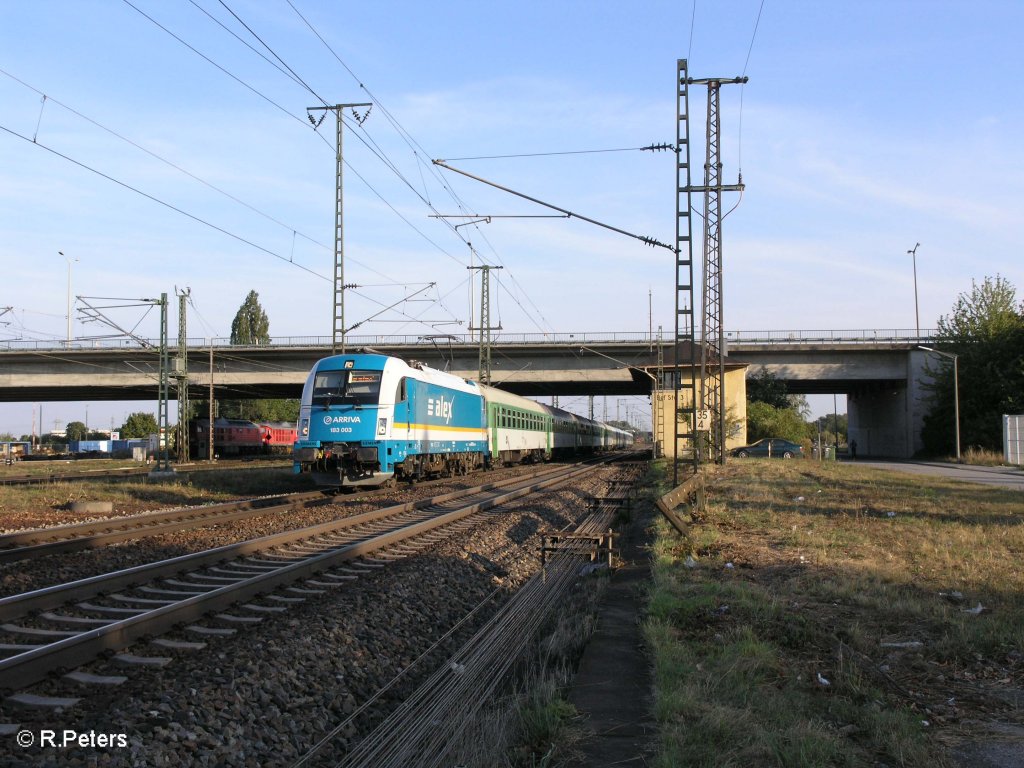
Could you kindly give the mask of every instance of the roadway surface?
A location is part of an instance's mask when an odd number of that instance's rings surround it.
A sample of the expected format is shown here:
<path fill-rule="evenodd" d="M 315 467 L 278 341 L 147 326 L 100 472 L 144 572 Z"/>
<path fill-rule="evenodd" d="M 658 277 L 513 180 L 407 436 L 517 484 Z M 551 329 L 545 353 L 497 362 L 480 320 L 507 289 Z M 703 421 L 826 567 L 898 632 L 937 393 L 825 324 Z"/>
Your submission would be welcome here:
<path fill-rule="evenodd" d="M 1024 471 L 1020 468 L 965 465 L 943 462 L 920 461 L 874 460 L 856 460 L 856 463 L 888 470 L 922 475 L 937 476 L 988 486 L 1024 491 Z"/>

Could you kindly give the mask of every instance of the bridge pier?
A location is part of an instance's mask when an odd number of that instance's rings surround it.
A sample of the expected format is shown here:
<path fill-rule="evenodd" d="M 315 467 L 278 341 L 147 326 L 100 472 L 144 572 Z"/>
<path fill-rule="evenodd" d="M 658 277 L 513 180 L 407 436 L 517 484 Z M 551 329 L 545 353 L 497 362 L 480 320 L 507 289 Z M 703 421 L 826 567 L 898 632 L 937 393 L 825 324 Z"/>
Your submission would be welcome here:
<path fill-rule="evenodd" d="M 905 359 L 906 371 L 905 385 L 866 388 L 850 392 L 847 397 L 848 439 L 857 441 L 857 456 L 865 457 L 911 458 L 923 449 L 921 434 L 924 417 L 928 411 L 928 391 L 925 386 L 934 379 L 928 370 L 928 353 L 921 350 L 907 350 Z"/>

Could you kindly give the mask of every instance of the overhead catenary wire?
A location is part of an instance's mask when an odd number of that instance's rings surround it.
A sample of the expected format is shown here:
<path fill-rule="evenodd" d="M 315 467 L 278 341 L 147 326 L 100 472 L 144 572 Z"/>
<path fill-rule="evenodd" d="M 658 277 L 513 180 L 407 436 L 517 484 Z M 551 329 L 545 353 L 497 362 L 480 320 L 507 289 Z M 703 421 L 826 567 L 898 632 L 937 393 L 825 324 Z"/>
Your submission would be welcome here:
<path fill-rule="evenodd" d="M 451 187 L 447 180 L 434 165 L 426 160 L 430 155 L 402 125 L 345 62 L 320 33 L 296 7 L 291 0 L 285 0 L 300 19 L 365 93 L 370 100 L 381 112 L 411 150 L 422 175 L 423 167 L 432 176 L 449 195 L 459 208 L 464 211 L 469 210 Z M 436 213 L 438 213 L 425 188 L 421 200 Z M 444 221 L 453 233 L 468 245 L 469 243 L 450 222 Z M 493 245 L 483 236 L 499 264 L 505 265 Z M 548 323 L 527 293 L 519 286 L 528 301 L 541 316 L 543 323 Z M 524 307 L 524 314 L 537 324 Z M 516 278 L 510 273 L 510 279 L 518 285 Z M 412 185 L 406 180 L 412 190 Z"/>
<path fill-rule="evenodd" d="M 30 138 L 1 124 L 0 130 L 53 154 L 79 167 L 118 185 L 188 218 L 275 258 L 292 265 L 320 279 L 330 282 L 331 278 L 325 276 L 286 257 L 228 230 L 118 179 L 97 169 L 60 152 L 37 141 L 33 142 Z"/>
<path fill-rule="evenodd" d="M 159 28 L 197 55 L 236 82 L 244 87 L 296 121 L 308 130 L 309 126 L 307 121 L 294 114 L 281 105 L 238 77 L 190 44 L 158 21 L 135 6 L 128 0 L 121 0 L 127 5 L 135 10 Z M 409 226 L 436 248 L 449 257 L 461 264 L 458 259 L 428 237 L 403 215 L 361 174 L 345 159 L 344 164 L 351 171 L 386 205 Z M 332 153 L 335 149 L 329 141 L 320 134 L 314 131 L 316 135 Z"/>
<path fill-rule="evenodd" d="M 746 81 L 740 83 L 740 102 L 738 120 L 738 172 L 742 178 L 742 137 L 743 115 L 744 96 Z M 765 0 L 761 0 L 755 23 L 743 68 L 741 77 L 745 79 L 764 6 Z"/>

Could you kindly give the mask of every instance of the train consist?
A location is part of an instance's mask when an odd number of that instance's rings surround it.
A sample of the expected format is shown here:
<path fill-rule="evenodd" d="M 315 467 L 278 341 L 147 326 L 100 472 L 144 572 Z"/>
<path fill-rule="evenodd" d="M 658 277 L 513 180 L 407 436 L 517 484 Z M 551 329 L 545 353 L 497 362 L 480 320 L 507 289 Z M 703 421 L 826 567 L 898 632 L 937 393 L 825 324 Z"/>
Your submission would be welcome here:
<path fill-rule="evenodd" d="M 398 480 L 463 474 L 486 466 L 544 460 L 583 453 L 611 450 L 631 445 L 634 440 L 629 432 L 416 363 L 378 354 L 350 354 L 324 358 L 315 365 L 304 385 L 293 457 L 295 473 L 310 472 L 318 484 L 332 487 L 392 485 Z"/>
<path fill-rule="evenodd" d="M 214 454 L 221 456 L 232 456 L 290 452 L 296 439 L 296 426 L 290 423 L 282 422 L 257 423 L 238 419 L 216 418 L 213 425 L 213 436 Z M 189 422 L 189 442 L 191 454 L 197 458 L 206 458 L 208 454 L 209 438 L 209 420 L 196 419 Z"/>

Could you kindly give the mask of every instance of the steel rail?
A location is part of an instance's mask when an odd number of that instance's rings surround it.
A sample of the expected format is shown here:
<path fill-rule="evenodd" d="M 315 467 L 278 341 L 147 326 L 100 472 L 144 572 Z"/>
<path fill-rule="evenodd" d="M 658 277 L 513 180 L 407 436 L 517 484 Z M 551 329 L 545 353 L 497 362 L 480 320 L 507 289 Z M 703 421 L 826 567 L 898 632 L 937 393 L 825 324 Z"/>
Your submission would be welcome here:
<path fill-rule="evenodd" d="M 296 561 L 282 563 L 281 567 L 162 606 L 0 660 L 0 689 L 18 689 L 42 680 L 55 670 L 80 666 L 106 651 L 121 649 L 142 638 L 166 632 L 176 626 L 315 574 L 339 564 L 459 521 L 477 513 L 573 478 L 592 470 L 594 465 L 573 465 L 540 474 L 540 478 L 523 482 L 522 478 L 512 481 L 455 493 L 361 515 L 363 522 L 376 520 L 398 512 L 422 511 L 452 502 L 457 496 L 468 497 L 496 490 L 491 496 L 391 531 L 315 554 L 306 554 Z M 107 591 L 138 582 L 141 574 L 146 574 L 145 581 L 151 581 L 166 573 L 180 571 L 182 567 L 223 561 L 230 550 L 236 555 L 268 549 L 271 543 L 281 544 L 282 535 L 275 535 L 190 556 L 186 556 L 0 600 L 0 610 L 19 615 L 79 599 L 84 595 Z M 353 517 L 342 521 L 311 527 L 283 535 L 290 542 L 311 538 L 316 534 L 351 526 Z"/>
<path fill-rule="evenodd" d="M 0 485 L 34 485 L 61 482 L 75 482 L 84 480 L 134 478 L 148 476 L 151 468 L 124 467 L 104 470 L 81 470 L 64 474 L 52 473 L 43 474 L 7 475 L 0 474 Z M 291 465 L 284 458 L 265 460 L 229 460 L 222 459 L 213 465 L 199 464 L 192 466 L 176 466 L 175 471 L 182 474 L 223 470 L 281 468 Z"/>
<path fill-rule="evenodd" d="M 374 510 L 337 520 L 226 545 L 196 553 L 192 553 L 11 596 L 0 598 L 0 621 L 16 618 L 32 611 L 49 609 L 70 601 L 90 598 L 102 592 L 122 589 L 144 584 L 159 578 L 175 575 L 287 544 L 434 505 L 501 488 L 561 469 L 548 469 L 532 476 L 511 478 L 437 496 Z"/>
<path fill-rule="evenodd" d="M 269 514 L 310 506 L 318 501 L 331 502 L 320 490 L 195 507 L 191 507 L 90 521 L 46 528 L 40 528 L 0 535 L 0 564 L 43 556 L 97 548 L 115 543 Z"/>
<path fill-rule="evenodd" d="M 29 529 L 0 535 L 0 564 L 44 556 L 97 548 L 111 544 L 254 517 L 315 505 L 319 501 L 332 503 L 322 490 L 318 490 L 192 507 L 186 507 L 42 528 Z M 394 489 L 368 489 L 345 497 L 346 500 L 361 500 L 392 492 Z M 441 478 L 420 482 L 421 487 L 440 484 L 452 478 Z"/>

